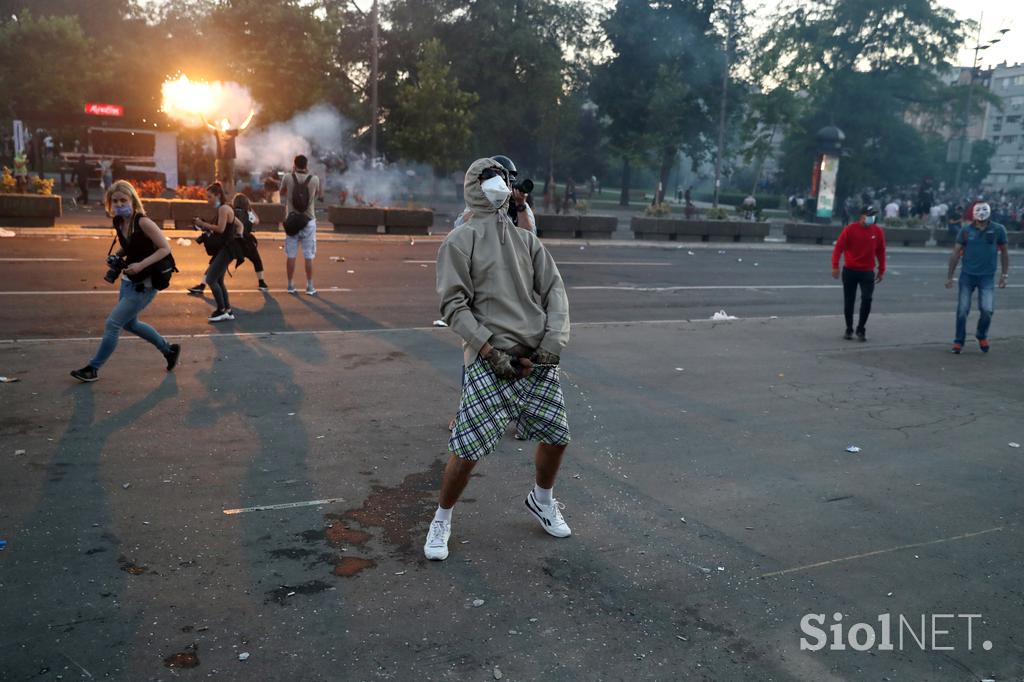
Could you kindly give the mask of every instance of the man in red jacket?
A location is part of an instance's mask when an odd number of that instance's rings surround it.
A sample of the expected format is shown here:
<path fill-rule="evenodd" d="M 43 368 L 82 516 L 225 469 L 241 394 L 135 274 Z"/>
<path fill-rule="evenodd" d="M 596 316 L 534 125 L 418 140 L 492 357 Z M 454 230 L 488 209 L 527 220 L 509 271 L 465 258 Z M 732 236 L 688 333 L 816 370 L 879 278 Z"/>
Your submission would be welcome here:
<path fill-rule="evenodd" d="M 853 313 L 858 286 L 861 291 L 861 305 L 856 334 L 859 341 L 866 341 L 865 327 L 871 308 L 874 286 L 884 279 L 886 257 L 884 231 L 875 224 L 876 210 L 870 205 L 861 209 L 858 222 L 853 223 L 844 228 L 835 245 L 832 256 L 832 277 L 838 279 L 840 275 L 839 262 L 842 255 L 844 259 L 842 275 L 846 329 L 843 339 L 852 340 L 854 332 L 853 323 Z"/>

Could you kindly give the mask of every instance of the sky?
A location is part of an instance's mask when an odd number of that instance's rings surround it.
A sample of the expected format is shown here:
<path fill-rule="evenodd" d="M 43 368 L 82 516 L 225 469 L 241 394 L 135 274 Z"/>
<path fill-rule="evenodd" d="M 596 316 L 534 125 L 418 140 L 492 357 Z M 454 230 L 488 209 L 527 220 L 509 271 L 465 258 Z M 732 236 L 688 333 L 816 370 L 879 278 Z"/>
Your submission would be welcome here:
<path fill-rule="evenodd" d="M 983 66 L 991 67 L 1005 61 L 1009 64 L 1024 63 L 1024 10 L 1019 0 L 941 0 L 940 4 L 953 9 L 960 17 L 981 21 L 981 44 L 999 36 L 999 29 L 1011 29 L 998 44 L 980 53 L 979 58 Z M 962 50 L 960 57 L 960 64 L 968 67 L 973 59 L 973 41 Z"/>

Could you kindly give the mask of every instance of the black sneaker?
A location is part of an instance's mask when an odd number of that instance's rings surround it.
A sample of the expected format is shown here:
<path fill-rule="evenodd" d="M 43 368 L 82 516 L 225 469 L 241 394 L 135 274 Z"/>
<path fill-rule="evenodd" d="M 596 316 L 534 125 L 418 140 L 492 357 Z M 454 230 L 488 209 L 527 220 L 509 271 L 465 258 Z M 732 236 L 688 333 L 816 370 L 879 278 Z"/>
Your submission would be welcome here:
<path fill-rule="evenodd" d="M 269 286 L 267 284 L 264 280 L 259 280 L 258 287 L 260 290 L 267 291 L 269 290 Z"/>
<path fill-rule="evenodd" d="M 866 342 L 866 333 L 864 330 L 860 330 L 856 332 L 856 334 L 858 341 L 862 342 Z"/>
<path fill-rule="evenodd" d="M 91 366 L 86 366 L 84 367 L 70 372 L 71 376 L 81 382 L 86 383 L 94 382 L 98 380 L 97 370 Z"/>
<path fill-rule="evenodd" d="M 202 296 L 204 292 L 205 288 L 205 284 L 200 284 L 193 287 L 188 288 L 188 294 L 196 296 Z"/>
<path fill-rule="evenodd" d="M 854 338 L 853 335 L 853 331 L 851 330 L 846 330 L 846 331 L 843 336 L 844 340 L 851 340 Z"/>
<path fill-rule="evenodd" d="M 167 362 L 167 372 L 173 371 L 179 359 L 181 348 L 179 344 L 171 344 L 169 352 L 164 354 Z"/>

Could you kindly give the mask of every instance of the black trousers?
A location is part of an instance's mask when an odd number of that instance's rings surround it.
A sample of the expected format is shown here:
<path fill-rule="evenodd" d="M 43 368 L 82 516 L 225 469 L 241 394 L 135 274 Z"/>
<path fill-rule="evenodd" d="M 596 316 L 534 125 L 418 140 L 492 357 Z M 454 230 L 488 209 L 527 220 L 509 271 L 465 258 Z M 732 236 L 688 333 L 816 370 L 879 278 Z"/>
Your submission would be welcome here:
<path fill-rule="evenodd" d="M 258 243 L 256 237 L 251 233 L 242 239 L 242 244 L 245 258 L 252 262 L 256 273 L 262 273 L 264 268 L 262 260 L 258 250 Z"/>
<path fill-rule="evenodd" d="M 859 314 L 859 320 L 856 328 L 858 332 L 864 331 L 871 309 L 875 280 L 875 274 L 873 270 L 865 271 L 844 268 L 842 272 L 842 278 L 844 294 L 844 313 L 847 331 L 853 331 L 853 315 L 858 286 L 861 292 L 861 304 Z"/>

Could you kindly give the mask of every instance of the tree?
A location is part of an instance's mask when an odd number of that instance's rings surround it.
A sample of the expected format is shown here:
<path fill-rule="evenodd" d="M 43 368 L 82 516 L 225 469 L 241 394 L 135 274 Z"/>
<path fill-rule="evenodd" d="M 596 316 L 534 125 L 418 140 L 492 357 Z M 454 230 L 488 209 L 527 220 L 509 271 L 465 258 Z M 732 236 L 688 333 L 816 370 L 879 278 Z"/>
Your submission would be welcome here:
<path fill-rule="evenodd" d="M 598 68 L 595 75 L 594 94 L 603 111 L 611 117 L 610 136 L 613 149 L 621 156 L 623 165 L 621 203 L 627 205 L 632 163 L 652 163 L 658 170 L 663 190 L 680 148 L 685 150 L 696 163 L 709 153 L 715 127 L 714 105 L 718 100 L 724 62 L 720 40 L 713 27 L 714 8 L 711 0 L 668 0 L 653 3 L 646 0 L 619 0 L 614 10 L 603 23 L 607 46 L 614 56 Z"/>
<path fill-rule="evenodd" d="M 439 40 L 431 39 L 422 46 L 419 58 L 409 79 L 398 88 L 396 106 L 388 122 L 393 147 L 403 158 L 431 165 L 437 175 L 447 173 L 463 163 L 468 152 L 473 118 L 471 108 L 476 102 L 476 95 L 460 90 L 458 81 L 451 73 L 450 61 Z"/>
<path fill-rule="evenodd" d="M 84 33 L 75 16 L 37 18 L 26 11 L 0 24 L 0 89 L 5 95 L 0 105 L 6 109 L 4 116 L 23 116 L 33 113 L 78 113 L 95 83 L 109 74 L 94 43 Z"/>
<path fill-rule="evenodd" d="M 950 69 L 949 61 L 962 43 L 962 28 L 951 10 L 939 6 L 932 0 L 889 0 L 885 2 L 858 0 L 802 0 L 782 7 L 760 39 L 751 71 L 762 82 L 773 81 L 802 96 L 786 131 L 782 165 L 785 179 L 792 185 L 807 186 L 816 149 L 814 135 L 822 126 L 836 124 L 846 135 L 847 155 L 843 157 L 838 180 L 839 194 L 848 194 L 864 187 L 910 183 L 941 170 L 934 168 L 925 138 L 906 121 L 909 110 L 940 112 L 953 95 L 937 75 Z"/>

